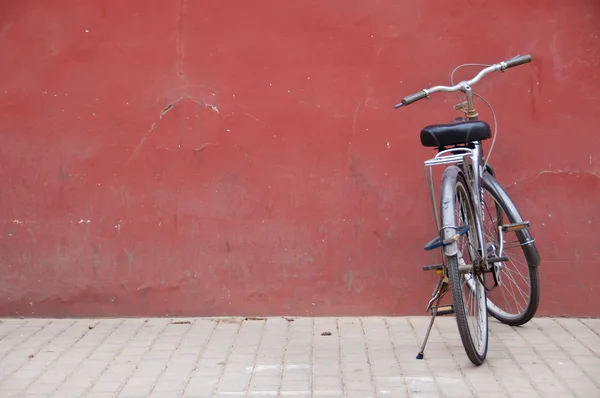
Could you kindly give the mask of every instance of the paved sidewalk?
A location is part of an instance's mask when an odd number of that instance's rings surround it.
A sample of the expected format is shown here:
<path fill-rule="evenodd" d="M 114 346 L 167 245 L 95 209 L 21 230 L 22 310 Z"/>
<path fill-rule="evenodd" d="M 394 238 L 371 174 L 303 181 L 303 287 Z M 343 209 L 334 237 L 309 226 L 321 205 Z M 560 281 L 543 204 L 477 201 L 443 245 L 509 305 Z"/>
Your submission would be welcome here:
<path fill-rule="evenodd" d="M 414 359 L 429 319 L 424 317 L 396 318 L 369 317 L 365 318 L 171 319 L 62 319 L 2 320 L 0 324 L 0 397 L 230 397 L 470 397 L 600 397 L 600 320 L 539 318 L 520 328 L 511 328 L 490 319 L 491 331 L 487 364 L 473 367 L 465 355 L 453 317 L 437 318 L 423 361 Z"/>

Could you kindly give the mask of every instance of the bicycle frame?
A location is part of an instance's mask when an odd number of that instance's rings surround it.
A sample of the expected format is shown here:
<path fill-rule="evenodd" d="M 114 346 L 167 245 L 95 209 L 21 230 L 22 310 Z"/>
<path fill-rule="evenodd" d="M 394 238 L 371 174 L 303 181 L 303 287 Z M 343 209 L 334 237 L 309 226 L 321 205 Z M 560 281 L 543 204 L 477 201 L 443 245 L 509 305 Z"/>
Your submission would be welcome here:
<path fill-rule="evenodd" d="M 437 229 L 440 233 L 440 238 L 443 239 L 443 233 L 438 208 L 439 203 L 436 197 L 435 192 L 432 167 L 436 165 L 449 164 L 457 164 L 467 179 L 473 203 L 475 218 L 475 224 L 478 244 L 479 254 L 484 264 L 487 264 L 487 252 L 483 232 L 484 205 L 483 201 L 483 169 L 484 153 L 481 141 L 472 142 L 474 148 L 461 147 L 457 147 L 441 151 L 433 158 L 424 162 L 426 169 L 426 178 L 429 183 L 428 185 Z M 465 93 L 467 101 L 459 105 L 465 114 L 467 119 L 471 121 L 478 120 L 478 114 L 474 106 L 472 92 L 470 87 L 465 81 L 460 84 L 460 91 Z M 468 158 L 471 163 L 471 167 L 464 161 Z M 448 255 L 454 254 L 452 253 L 445 253 Z"/>
<path fill-rule="evenodd" d="M 515 231 L 528 227 L 528 223 L 519 222 L 506 226 L 498 226 L 499 242 L 499 254 L 492 243 L 493 253 L 489 253 L 484 237 L 484 180 L 486 185 L 490 182 L 485 174 L 488 165 L 485 161 L 482 141 L 470 141 L 453 145 L 448 149 L 440 145 L 435 157 L 424 162 L 434 217 L 439 235 L 425 246 L 425 250 L 431 250 L 439 247 L 442 252 L 442 264 L 425 266 L 422 270 L 435 270 L 440 277 L 425 311 L 432 310 L 432 316 L 417 358 L 422 360 L 426 344 L 436 316 L 454 313 L 454 305 L 464 306 L 462 300 L 456 299 L 461 279 L 469 274 L 473 277 L 486 272 L 493 272 L 495 286 L 500 286 L 502 265 L 508 258 L 502 257 L 503 245 L 502 229 L 511 227 Z M 435 86 L 404 97 L 401 102 L 395 105 L 395 109 L 406 106 L 423 99 L 436 92 L 463 92 L 467 100 L 454 107 L 464 112 L 467 121 L 478 121 L 478 114 L 475 108 L 471 86 L 488 73 L 505 70 L 531 61 L 531 55 L 525 55 L 488 66 L 471 79 L 452 86 Z M 488 341 L 486 304 L 485 314 L 480 316 L 478 327 L 484 322 L 485 337 L 479 340 L 485 344 L 483 353 L 479 353 L 474 345 L 473 336 L 469 334 L 471 327 L 467 323 L 465 309 L 458 313 L 457 321 L 463 344 L 471 361 L 478 366 L 485 360 Z M 466 194 L 469 198 L 472 212 L 468 225 L 456 225 L 454 213 L 456 209 L 454 204 L 459 172 L 464 176 Z M 447 165 L 443 173 L 439 202 L 435 192 L 432 167 L 438 165 Z M 458 238 L 468 232 L 470 264 L 466 264 L 464 259 L 459 253 Z M 449 280 L 452 279 L 453 305 L 440 306 L 440 302 L 449 288 Z M 473 284 L 474 278 L 470 278 L 469 286 L 472 292 L 479 289 Z M 523 232 L 523 238 L 518 235 L 521 243 L 527 235 Z M 486 297 L 485 293 L 477 298 Z M 492 268 L 488 262 L 493 261 Z M 477 243 L 473 242 L 476 235 Z"/>

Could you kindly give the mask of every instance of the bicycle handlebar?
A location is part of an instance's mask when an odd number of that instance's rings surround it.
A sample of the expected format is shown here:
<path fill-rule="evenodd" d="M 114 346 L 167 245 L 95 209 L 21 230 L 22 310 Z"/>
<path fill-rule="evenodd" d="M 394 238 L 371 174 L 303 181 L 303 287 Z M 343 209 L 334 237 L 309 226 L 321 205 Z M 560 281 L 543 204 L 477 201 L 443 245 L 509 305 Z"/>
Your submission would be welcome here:
<path fill-rule="evenodd" d="M 424 98 L 428 98 L 430 94 L 437 92 L 454 92 L 463 89 L 465 85 L 471 86 L 479 81 L 482 77 L 491 72 L 494 72 L 499 70 L 504 71 L 509 68 L 531 62 L 531 55 L 526 55 L 522 56 L 517 56 L 507 61 L 503 61 L 499 63 L 489 66 L 482 70 L 472 79 L 453 86 L 435 86 L 431 88 L 422 90 L 416 93 L 407 96 L 402 99 L 401 103 L 395 105 L 394 108 L 397 109 L 403 106 L 407 106 Z"/>

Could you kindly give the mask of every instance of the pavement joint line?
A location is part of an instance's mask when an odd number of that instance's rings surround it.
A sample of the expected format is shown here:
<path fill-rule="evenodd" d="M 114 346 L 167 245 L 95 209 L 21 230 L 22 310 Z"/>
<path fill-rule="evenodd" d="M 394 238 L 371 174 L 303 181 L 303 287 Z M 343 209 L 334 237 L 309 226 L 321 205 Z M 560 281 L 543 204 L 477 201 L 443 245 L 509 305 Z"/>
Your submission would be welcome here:
<path fill-rule="evenodd" d="M 391 331 L 390 328 L 387 318 L 383 318 L 390 340 L 392 347 L 393 352 L 401 374 L 403 385 L 404 385 L 407 396 L 411 395 L 410 394 L 409 388 L 407 383 L 406 380 L 406 374 L 397 353 L 396 348 L 395 340 Z"/>
<path fill-rule="evenodd" d="M 66 348 L 55 358 L 48 364 L 44 368 L 37 377 L 32 380 L 27 386 L 20 391 L 20 393 L 25 391 L 32 385 L 40 379 L 47 370 L 61 358 L 66 353 L 89 333 L 93 330 L 93 329 L 98 323 L 97 321 L 90 330 L 89 326 L 83 330 L 83 333 L 70 345 Z M 79 322 L 75 321 L 77 322 L 72 323 L 69 327 Z M 82 321 L 79 323 L 84 323 Z"/>
<path fill-rule="evenodd" d="M 434 323 L 435 328 L 441 336 L 442 340 L 445 342 L 446 350 L 452 358 L 457 368 L 464 379 L 466 384 L 470 391 L 473 397 L 477 397 L 477 393 L 472 383 L 469 379 L 464 372 L 462 368 L 459 364 L 454 353 L 448 347 L 446 338 L 439 327 L 439 323 Z M 494 374 L 496 380 L 500 386 L 504 386 L 500 382 L 497 376 L 493 371 L 493 370 L 487 361 L 483 364 Z M 488 337 L 488 345 L 489 343 L 489 335 Z"/>
<path fill-rule="evenodd" d="M 2 356 L 0 356 L 0 361 L 1 361 L 13 351 L 15 347 L 17 347 L 36 335 L 36 334 L 40 332 L 47 327 L 54 321 L 50 320 L 49 322 L 40 327 L 34 332 L 26 336 L 16 344 L 8 350 L 4 352 Z"/>
<path fill-rule="evenodd" d="M 77 322 L 74 321 L 67 324 L 67 326 L 61 329 L 49 339 L 45 340 L 45 344 L 41 345 L 33 351 L 33 353 L 28 355 L 30 360 L 34 358 L 42 349 L 53 340 L 57 338 L 65 332 L 72 326 Z M 12 375 L 15 373 L 28 363 L 28 361 L 24 359 L 18 367 L 8 374 L 0 379 L 0 384 L 2 383 Z"/>
<path fill-rule="evenodd" d="M 94 387 L 97 382 L 102 376 L 106 370 L 110 368 L 115 361 L 125 349 L 134 338 L 136 337 L 146 324 L 146 321 L 141 322 L 137 329 L 129 337 L 123 344 L 120 349 L 112 358 L 99 374 L 90 384 L 84 391 L 83 396 L 85 396 Z M 118 326 L 120 327 L 126 324 L 126 320 Z M 82 365 L 86 364 L 84 360 L 81 364 Z M 115 331 L 119 329 L 116 327 Z M 56 389 L 55 395 L 58 391 Z M 79 366 L 78 370 L 81 368 Z"/>
<path fill-rule="evenodd" d="M 194 365 L 194 367 L 190 373 L 182 390 L 183 395 L 188 388 L 188 387 L 192 379 L 193 374 L 198 368 L 198 363 L 206 350 L 206 348 L 210 343 L 220 321 L 210 320 L 213 324 L 213 325 L 204 342 L 204 343 L 197 356 Z"/>
<path fill-rule="evenodd" d="M 283 379 L 285 372 L 285 368 L 286 364 L 285 364 L 287 353 L 289 340 L 290 330 L 290 322 L 287 322 L 285 327 L 286 327 L 284 347 L 282 356 L 281 365 L 280 364 L 281 370 L 280 379 L 278 391 L 278 395 L 281 395 L 281 390 L 283 383 Z"/>
<path fill-rule="evenodd" d="M 379 394 L 375 385 L 373 377 L 374 377 L 373 374 L 371 362 L 366 334 L 364 327 L 364 323 L 362 318 L 358 318 L 359 320 L 361 331 L 361 335 L 363 342 L 369 372 L 370 376 L 371 386 L 375 395 L 376 398 L 379 398 Z"/>
<path fill-rule="evenodd" d="M 116 325 L 111 332 L 106 335 L 104 339 L 100 340 L 96 346 L 88 352 L 88 354 L 79 362 L 77 364 L 68 374 L 55 388 L 50 394 L 50 397 L 57 392 L 76 371 L 80 368 L 81 364 L 85 362 L 95 351 L 99 347 L 123 324 L 126 320 L 122 320 L 121 322 Z M 99 321 L 96 325 L 98 325 Z"/>
<path fill-rule="evenodd" d="M 148 354 L 152 349 L 161 336 L 169 326 L 172 320 L 170 318 L 161 330 L 156 335 L 151 342 L 146 348 L 142 356 L 137 362 L 133 370 L 129 374 L 128 378 L 120 387 L 116 394 L 118 397 L 121 393 L 128 383 L 133 377 L 138 369 L 141 363 Z"/>
<path fill-rule="evenodd" d="M 166 361 L 164 365 L 156 379 L 151 389 L 148 394 L 151 396 L 158 383 L 159 383 L 161 378 L 164 374 L 168 368 L 172 360 L 173 356 L 177 353 L 185 339 L 192 329 L 196 321 L 190 323 L 188 327 L 179 340 L 177 346 L 171 352 L 170 356 Z M 168 326 L 173 324 L 169 322 Z"/>
<path fill-rule="evenodd" d="M 250 371 L 250 376 L 247 387 L 247 393 L 250 393 L 252 382 L 253 379 L 255 374 L 254 371 L 256 367 L 256 361 L 264 340 L 265 329 L 268 321 L 266 319 L 262 321 L 263 324 L 261 328 L 261 333 L 259 341 L 259 343 L 254 354 L 254 357 L 253 364 Z"/>
<path fill-rule="evenodd" d="M 519 362 L 517 361 L 504 342 L 504 341 L 497 336 L 490 330 L 490 333 L 496 337 L 497 337 L 500 342 L 503 346 L 507 354 L 510 358 L 514 364 L 516 364 L 519 369 L 521 374 L 524 375 L 528 375 L 527 374 Z M 543 397 L 544 395 L 539 389 L 539 387 L 527 376 L 526 379 L 527 381 L 540 397 Z"/>
<path fill-rule="evenodd" d="M 561 352 L 565 353 L 565 354 L 575 365 L 596 387 L 600 389 L 600 380 L 597 380 L 590 374 L 588 369 L 582 366 L 574 359 L 572 355 L 561 346 L 561 344 L 548 333 L 541 328 L 539 326 L 535 320 L 532 323 L 536 328 L 541 333 L 559 348 Z M 583 344 L 574 336 L 572 337 L 578 342 L 585 348 L 589 350 L 590 349 Z M 571 334 L 569 331 L 565 330 L 565 332 Z M 560 326 L 559 322 L 554 322 L 556 323 Z M 593 351 L 589 351 L 593 354 Z"/>
<path fill-rule="evenodd" d="M 549 369 L 556 379 L 560 380 L 563 385 L 568 389 L 571 396 L 575 397 L 577 395 L 570 385 L 566 381 L 563 376 L 561 376 L 549 362 L 544 358 L 536 347 L 531 343 L 527 337 L 524 337 L 519 327 L 512 327 L 515 332 L 532 350 L 537 357 L 541 359 L 545 366 Z"/>
<path fill-rule="evenodd" d="M 241 329 L 243 324 L 243 321 L 239 321 L 241 322 L 237 322 L 238 326 L 232 343 L 231 344 L 228 348 L 224 363 L 225 363 L 221 371 L 217 382 L 213 390 L 213 395 L 217 394 L 219 390 L 224 373 L 227 366 L 228 360 L 236 344 Z"/>
<path fill-rule="evenodd" d="M 417 342 L 418 345 L 420 340 L 418 334 L 414 325 L 410 320 L 408 317 L 407 321 Z M 443 392 L 436 379 L 433 376 L 433 381 L 436 388 L 436 390 L 440 396 L 443 396 Z M 428 362 L 429 361 L 425 361 L 427 369 L 428 369 L 430 374 L 433 375 L 433 373 L 431 367 Z"/>

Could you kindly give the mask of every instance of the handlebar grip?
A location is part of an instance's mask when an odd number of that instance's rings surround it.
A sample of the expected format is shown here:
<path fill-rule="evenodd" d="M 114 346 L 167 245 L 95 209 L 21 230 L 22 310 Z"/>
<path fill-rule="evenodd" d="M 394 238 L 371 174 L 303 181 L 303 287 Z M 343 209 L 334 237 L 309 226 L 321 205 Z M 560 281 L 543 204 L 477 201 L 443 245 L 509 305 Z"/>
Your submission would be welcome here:
<path fill-rule="evenodd" d="M 505 60 L 506 68 L 507 69 L 516 66 L 531 62 L 532 58 L 531 55 L 525 55 L 523 56 L 519 56 L 510 60 L 506 61 Z"/>
<path fill-rule="evenodd" d="M 422 99 L 427 97 L 427 93 L 424 91 L 419 91 L 419 92 L 409 95 L 403 98 L 401 102 L 405 106 L 406 106 L 415 102 Z"/>

